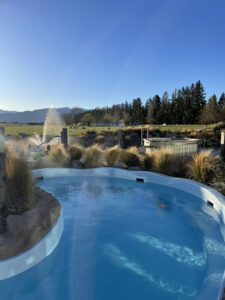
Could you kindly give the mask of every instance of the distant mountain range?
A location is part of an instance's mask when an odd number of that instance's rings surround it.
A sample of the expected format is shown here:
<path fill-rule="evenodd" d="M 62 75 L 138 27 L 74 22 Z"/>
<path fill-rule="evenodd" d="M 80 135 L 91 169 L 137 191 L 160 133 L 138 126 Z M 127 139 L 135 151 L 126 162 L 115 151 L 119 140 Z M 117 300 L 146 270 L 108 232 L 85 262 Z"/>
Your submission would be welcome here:
<path fill-rule="evenodd" d="M 0 114 L 9 113 L 15 113 L 17 111 L 15 111 L 1 110 L 0 108 Z"/>
<path fill-rule="evenodd" d="M 37 110 L 20 112 L 14 111 L 8 111 L 0 110 L 0 123 L 3 122 L 12 123 L 10 122 L 25 123 L 43 123 L 45 120 L 48 109 L 49 108 L 45 108 L 43 109 L 39 109 Z M 61 107 L 63 108 L 56 108 L 56 109 L 60 115 L 61 114 L 67 113 L 71 111 L 71 108 L 65 107 Z M 80 112 L 86 111 L 85 110 L 85 109 L 80 108 Z"/>

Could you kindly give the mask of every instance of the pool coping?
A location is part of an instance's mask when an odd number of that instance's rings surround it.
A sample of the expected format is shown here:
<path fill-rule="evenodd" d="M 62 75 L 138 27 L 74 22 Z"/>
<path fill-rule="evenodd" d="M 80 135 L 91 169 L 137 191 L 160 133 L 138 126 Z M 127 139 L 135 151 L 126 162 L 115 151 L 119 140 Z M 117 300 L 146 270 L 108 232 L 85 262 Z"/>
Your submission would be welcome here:
<path fill-rule="evenodd" d="M 60 215 L 55 225 L 51 229 L 38 243 L 28 250 L 15 256 L 5 259 L 0 261 L 0 280 L 8 279 L 25 271 L 36 265 L 52 253 L 60 241 L 63 230 L 63 214 L 62 209 Z"/>

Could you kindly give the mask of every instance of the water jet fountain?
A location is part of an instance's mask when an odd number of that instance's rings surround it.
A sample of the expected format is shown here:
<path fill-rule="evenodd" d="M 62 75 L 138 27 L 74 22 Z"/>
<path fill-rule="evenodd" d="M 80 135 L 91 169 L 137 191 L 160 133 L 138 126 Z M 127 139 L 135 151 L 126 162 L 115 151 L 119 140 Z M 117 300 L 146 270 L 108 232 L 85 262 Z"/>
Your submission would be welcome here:
<path fill-rule="evenodd" d="M 62 120 L 59 114 L 55 108 L 49 108 L 46 117 L 44 124 L 43 132 L 43 136 L 42 140 L 40 139 L 39 138 L 40 143 L 37 143 L 33 149 L 32 148 L 32 152 L 36 152 L 42 150 L 41 147 L 51 142 L 51 145 L 55 145 L 60 141 L 55 139 L 57 138 L 61 138 L 61 143 L 67 146 L 67 130 L 65 131 L 66 128 L 63 128 L 64 125 Z"/>
<path fill-rule="evenodd" d="M 60 136 L 60 134 L 64 125 L 60 116 L 56 109 L 52 108 L 50 108 L 47 113 L 46 118 L 44 123 L 43 136 L 43 142 L 47 142 L 49 139 L 50 138 L 56 136 Z"/>

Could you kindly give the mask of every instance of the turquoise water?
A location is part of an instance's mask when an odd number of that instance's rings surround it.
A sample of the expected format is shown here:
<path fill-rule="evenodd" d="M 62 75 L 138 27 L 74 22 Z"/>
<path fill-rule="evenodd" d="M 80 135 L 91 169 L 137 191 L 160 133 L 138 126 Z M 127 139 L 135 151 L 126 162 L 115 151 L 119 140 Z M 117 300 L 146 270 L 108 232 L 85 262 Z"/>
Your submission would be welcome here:
<path fill-rule="evenodd" d="M 225 249 L 218 223 L 210 216 L 201 209 L 202 201 L 198 198 L 178 190 L 160 185 L 118 179 L 98 177 L 67 177 L 45 178 L 39 185 L 57 197 L 62 204 L 64 220 L 64 230 L 61 240 L 53 253 L 34 267 L 14 277 L 0 282 L 0 300 L 38 300 L 42 299 L 67 300 L 73 299 L 84 300 L 173 300 L 198 299 L 211 300 L 217 298 L 220 284 L 225 267 Z"/>

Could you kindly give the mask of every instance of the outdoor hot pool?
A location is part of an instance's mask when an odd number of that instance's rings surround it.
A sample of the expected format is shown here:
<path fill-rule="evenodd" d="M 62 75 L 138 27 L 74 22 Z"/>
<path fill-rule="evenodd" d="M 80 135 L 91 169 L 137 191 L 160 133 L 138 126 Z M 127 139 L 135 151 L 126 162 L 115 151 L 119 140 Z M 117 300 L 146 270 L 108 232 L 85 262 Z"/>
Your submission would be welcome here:
<path fill-rule="evenodd" d="M 17 275 L 0 281 L 0 300 L 38 300 L 42 299 L 67 300 L 166 300 L 204 299 L 209 300 L 218 299 L 225 268 L 225 245 L 223 236 L 222 215 L 215 201 L 220 197 L 217 203 L 223 202 L 223 197 L 199 184 L 186 180 L 173 178 L 152 173 L 128 171 L 111 168 L 87 169 L 86 170 L 64 169 L 46 169 L 34 171 L 37 176 L 44 176 L 43 180 L 39 182 L 39 186 L 54 195 L 61 202 L 64 225 L 64 229 L 60 240 L 54 251 L 35 266 Z M 206 198 L 211 196 L 214 207 L 207 205 Z M 144 178 L 144 182 L 135 181 L 137 177 Z"/>

